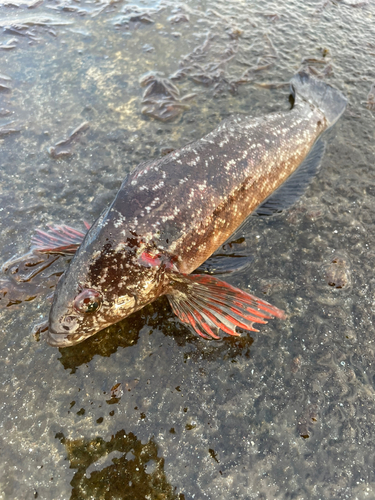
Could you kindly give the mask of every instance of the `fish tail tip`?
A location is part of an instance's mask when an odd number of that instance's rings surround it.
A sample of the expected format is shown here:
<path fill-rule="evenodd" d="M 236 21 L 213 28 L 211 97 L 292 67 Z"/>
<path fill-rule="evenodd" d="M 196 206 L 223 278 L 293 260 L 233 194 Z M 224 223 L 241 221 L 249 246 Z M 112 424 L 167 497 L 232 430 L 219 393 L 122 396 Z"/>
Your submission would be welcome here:
<path fill-rule="evenodd" d="M 324 115 L 327 121 L 328 127 L 331 127 L 340 117 L 345 110 L 347 105 L 347 99 L 339 90 L 324 82 L 313 77 L 304 71 L 300 71 L 294 75 L 290 81 L 291 91 L 297 102 L 299 98 L 312 104 L 318 108 Z"/>

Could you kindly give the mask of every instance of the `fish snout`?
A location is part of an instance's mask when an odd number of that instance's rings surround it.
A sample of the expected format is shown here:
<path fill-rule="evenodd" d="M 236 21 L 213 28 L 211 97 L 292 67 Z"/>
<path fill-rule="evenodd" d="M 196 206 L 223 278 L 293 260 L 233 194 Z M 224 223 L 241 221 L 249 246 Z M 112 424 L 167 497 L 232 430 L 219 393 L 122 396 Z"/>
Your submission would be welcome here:
<path fill-rule="evenodd" d="M 59 347 L 63 347 L 71 345 L 77 342 L 77 338 L 82 336 L 75 333 L 79 327 L 79 322 L 75 316 L 67 315 L 57 322 L 53 321 L 50 321 L 46 338 L 47 342 L 52 346 Z"/>

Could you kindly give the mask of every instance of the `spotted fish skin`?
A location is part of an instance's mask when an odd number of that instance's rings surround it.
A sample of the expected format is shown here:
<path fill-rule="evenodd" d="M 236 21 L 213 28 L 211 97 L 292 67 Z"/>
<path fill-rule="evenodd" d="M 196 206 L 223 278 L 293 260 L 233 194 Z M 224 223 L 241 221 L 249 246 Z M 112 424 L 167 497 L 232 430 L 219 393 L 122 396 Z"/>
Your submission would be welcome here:
<path fill-rule="evenodd" d="M 206 260 L 266 198 L 272 194 L 299 166 L 323 131 L 333 124 L 344 110 L 346 101 L 336 90 L 305 75 L 298 75 L 292 82 L 296 100 L 293 110 L 255 118 L 234 116 L 224 121 L 214 130 L 202 138 L 162 158 L 140 164 L 125 179 L 111 206 L 102 214 L 89 231 L 65 274 L 58 283 L 50 316 L 48 342 L 59 347 L 77 343 L 134 312 L 161 295 L 174 293 L 174 276 L 189 274 Z M 209 323 L 213 321 L 211 312 L 204 315 Z M 85 305 L 99 309 L 93 312 L 85 310 Z M 174 303 L 173 310 L 180 310 Z M 322 98 L 322 93 L 329 95 Z"/>

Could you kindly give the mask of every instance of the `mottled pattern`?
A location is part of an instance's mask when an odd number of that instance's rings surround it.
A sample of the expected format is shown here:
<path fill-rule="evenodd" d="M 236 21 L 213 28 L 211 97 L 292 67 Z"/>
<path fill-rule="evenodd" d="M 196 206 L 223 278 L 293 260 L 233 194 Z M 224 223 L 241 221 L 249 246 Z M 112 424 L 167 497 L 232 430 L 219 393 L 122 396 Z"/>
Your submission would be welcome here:
<path fill-rule="evenodd" d="M 141 165 L 126 179 L 115 200 L 109 215 L 110 222 L 126 241 L 130 231 L 140 236 L 149 244 L 177 257 L 179 271 L 190 273 L 209 257 L 256 207 L 280 186 L 302 161 L 325 126 L 325 119 L 321 112 L 306 103 L 302 103 L 288 113 L 278 113 L 254 119 L 241 116 L 231 117 L 205 137 L 159 160 Z"/>
<path fill-rule="evenodd" d="M 328 126 L 323 113 L 316 107 L 300 99 L 292 111 L 255 118 L 235 116 L 225 121 L 205 137 L 160 159 L 141 164 L 126 178 L 110 208 L 101 215 L 90 230 L 73 260 L 64 278 L 58 283 L 50 316 L 48 339 L 52 345 L 64 346 L 79 342 L 145 306 L 163 294 L 173 295 L 173 275 L 177 272 L 190 273 L 210 256 L 262 201 L 277 189 L 298 166 L 305 157 L 320 134 Z M 77 297 L 88 297 L 98 290 L 101 295 L 99 310 L 83 315 L 84 303 L 77 309 Z"/>

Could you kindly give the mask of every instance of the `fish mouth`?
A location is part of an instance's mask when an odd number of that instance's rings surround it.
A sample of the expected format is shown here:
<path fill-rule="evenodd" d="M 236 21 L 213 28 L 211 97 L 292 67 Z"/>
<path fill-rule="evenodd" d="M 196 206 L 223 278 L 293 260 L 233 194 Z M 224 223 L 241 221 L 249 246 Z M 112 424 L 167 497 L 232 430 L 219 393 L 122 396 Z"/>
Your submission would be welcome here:
<path fill-rule="evenodd" d="M 87 335 L 83 335 L 75 333 L 69 332 L 71 333 L 65 333 L 55 331 L 51 326 L 49 326 L 45 339 L 48 344 L 53 347 L 63 348 L 71 346 L 81 342 L 87 338 Z"/>
<path fill-rule="evenodd" d="M 45 335 L 45 339 L 48 344 L 53 347 L 63 348 L 75 345 L 87 339 L 87 338 L 93 334 L 85 334 L 71 333 L 73 332 L 67 333 L 61 333 L 57 332 L 50 326 L 47 331 Z"/>
<path fill-rule="evenodd" d="M 53 328 L 49 327 L 47 332 L 46 335 L 46 340 L 49 345 L 55 347 L 65 347 L 70 345 L 73 343 L 68 339 L 68 335 L 56 332 Z"/>
<path fill-rule="evenodd" d="M 75 316 L 65 315 L 57 321 L 53 318 L 50 318 L 48 328 L 45 339 L 50 346 L 57 347 L 67 347 L 75 344 L 80 342 L 88 336 L 76 331 L 79 330 L 79 324 Z"/>

